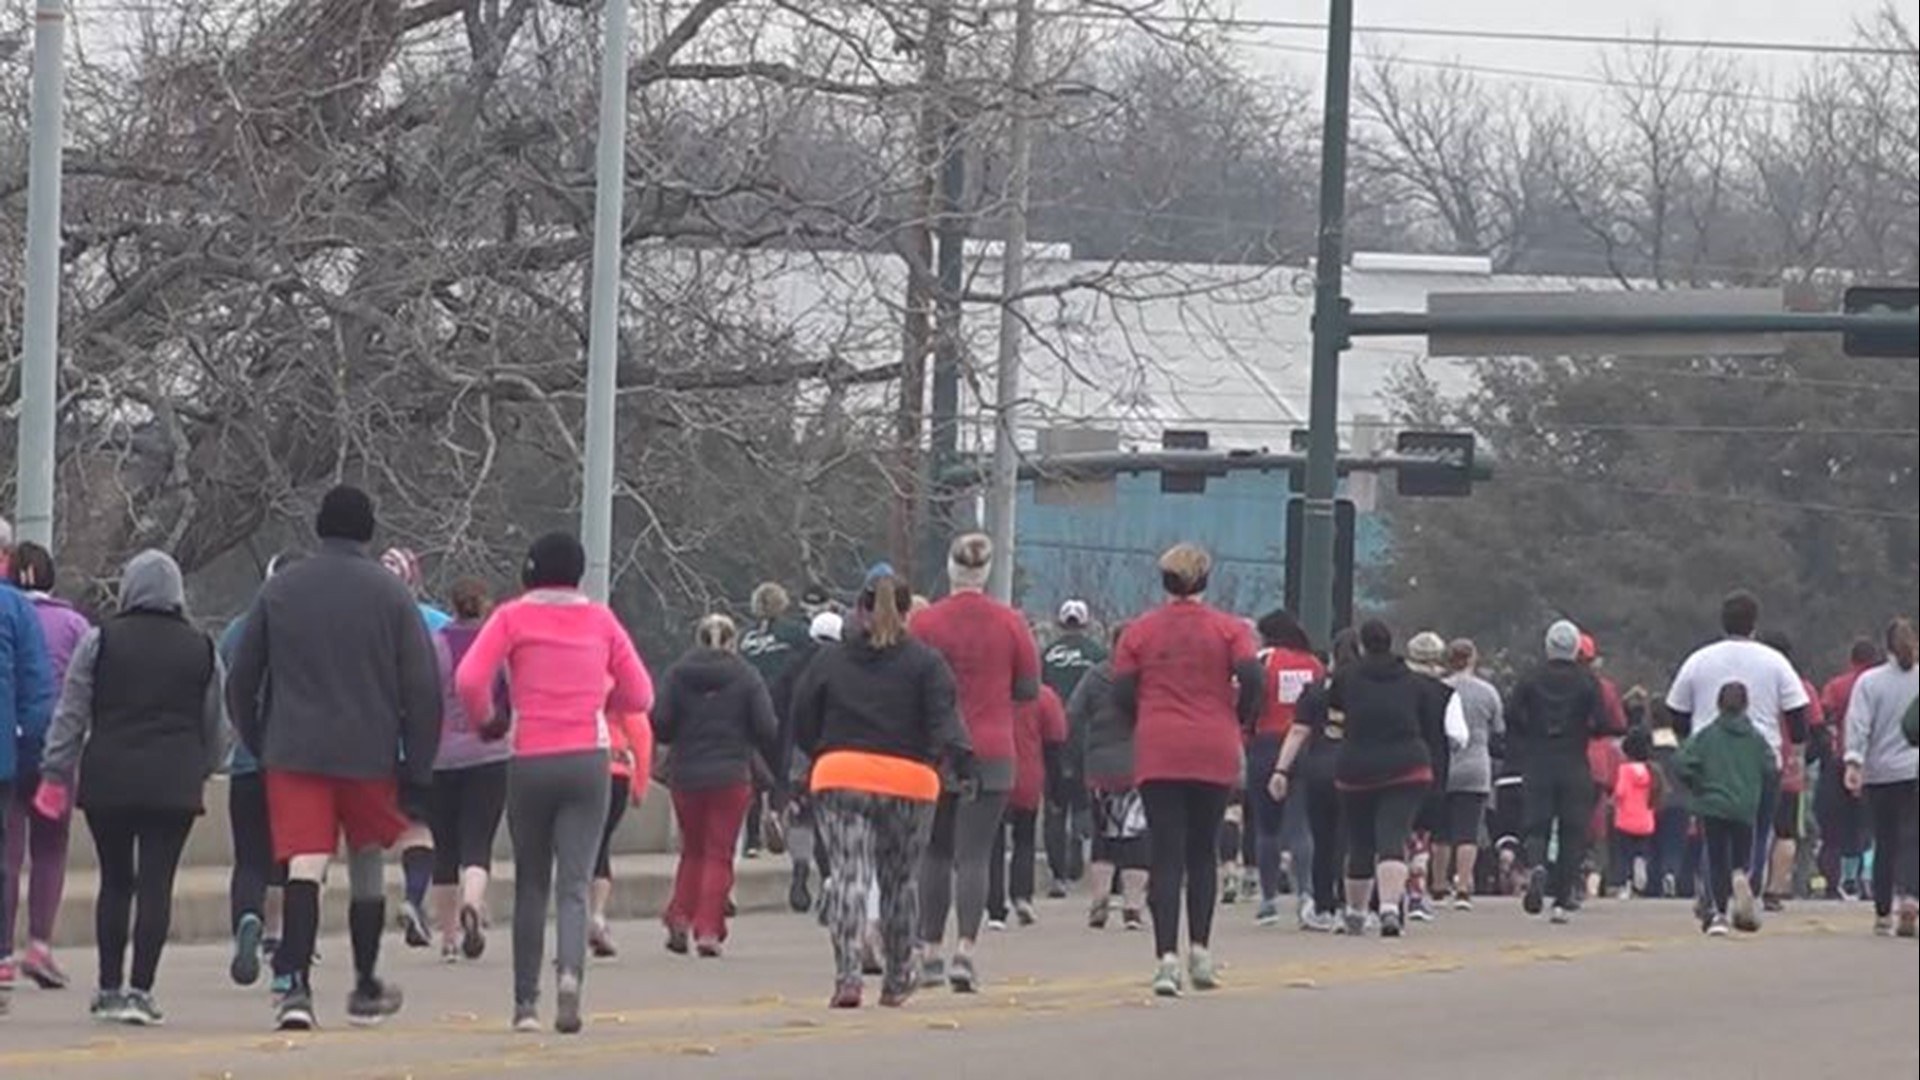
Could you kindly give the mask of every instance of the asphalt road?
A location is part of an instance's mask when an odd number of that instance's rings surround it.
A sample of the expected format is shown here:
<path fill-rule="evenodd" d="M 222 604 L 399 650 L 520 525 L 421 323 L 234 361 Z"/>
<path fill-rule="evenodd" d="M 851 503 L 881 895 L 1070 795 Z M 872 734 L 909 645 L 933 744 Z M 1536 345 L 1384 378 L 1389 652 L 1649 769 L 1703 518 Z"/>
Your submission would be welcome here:
<path fill-rule="evenodd" d="M 973 998 L 926 992 L 904 1009 L 833 1013 L 825 1008 L 831 975 L 825 938 L 808 918 L 766 915 L 741 919 L 726 959 L 704 962 L 666 956 L 651 925 L 621 926 L 626 955 L 589 973 L 587 1033 L 575 1038 L 509 1034 L 505 935 L 479 964 L 448 967 L 391 943 L 387 969 L 408 991 L 407 1011 L 379 1030 L 352 1030 L 341 1024 L 346 943 L 327 941 L 318 978 L 324 1031 L 290 1038 L 272 1032 L 266 992 L 229 986 L 222 949 L 184 946 L 168 953 L 159 990 L 169 1025 L 153 1031 L 97 1026 L 85 1019 L 86 991 L 16 991 L 13 1016 L 0 1020 L 0 1077 L 164 1078 L 538 1076 L 785 1080 L 932 1075 L 947 1080 L 1065 1077 L 1110 1080 L 1315 1072 L 1348 1080 L 1656 1077 L 1739 1080 L 1844 1074 L 1877 1077 L 1920 1077 L 1920 967 L 1914 942 L 1873 939 L 1864 905 L 1802 904 L 1755 936 L 1711 941 L 1696 932 L 1682 904 L 1598 902 L 1569 927 L 1548 927 L 1501 901 L 1421 927 L 1397 943 L 1252 928 L 1248 907 L 1225 908 L 1215 950 L 1227 966 L 1222 991 L 1158 1003 L 1144 990 L 1152 952 L 1146 935 L 1084 930 L 1074 901 L 1043 905 L 1041 926 L 991 935 L 980 956 L 986 989 Z M 90 957 L 72 950 L 65 957 L 78 976 Z"/>

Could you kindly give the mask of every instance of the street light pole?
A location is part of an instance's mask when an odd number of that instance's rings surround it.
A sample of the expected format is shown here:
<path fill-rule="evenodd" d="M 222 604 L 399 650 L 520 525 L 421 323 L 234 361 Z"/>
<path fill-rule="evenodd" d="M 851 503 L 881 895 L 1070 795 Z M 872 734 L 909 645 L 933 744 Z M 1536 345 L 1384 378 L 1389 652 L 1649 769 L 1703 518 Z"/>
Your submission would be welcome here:
<path fill-rule="evenodd" d="M 1301 622 L 1315 644 L 1328 648 L 1335 623 L 1333 608 L 1338 435 L 1338 379 L 1341 354 L 1347 346 L 1347 305 L 1343 295 L 1342 271 L 1345 254 L 1345 197 L 1350 91 L 1353 0 L 1331 0 L 1328 31 L 1319 209 L 1320 218 L 1316 264 L 1309 419 L 1309 440 L 1303 510 Z"/>
<path fill-rule="evenodd" d="M 34 49 L 31 97 L 26 273 L 16 470 L 16 538 L 52 547 L 54 514 L 60 293 L 63 84 L 65 12 L 63 0 L 36 0 Z"/>
<path fill-rule="evenodd" d="M 1035 0 L 1019 0 L 1015 18 L 1015 37 L 1011 90 L 1015 105 L 1009 138 L 1008 217 L 1002 256 L 1001 306 L 996 366 L 996 428 L 988 520 L 995 553 L 989 576 L 989 593 L 1006 604 L 1013 601 L 1019 456 L 1016 421 L 1019 413 L 1021 317 L 1019 295 L 1024 288 L 1030 190 L 1032 83 L 1033 79 Z"/>
<path fill-rule="evenodd" d="M 603 6 L 603 32 L 596 155 L 596 179 L 587 390 L 584 475 L 582 491 L 581 534 L 587 560 L 585 588 L 589 595 L 605 602 L 610 596 L 620 290 L 623 265 L 622 246 L 627 106 L 627 44 L 630 0 L 609 0 Z"/>

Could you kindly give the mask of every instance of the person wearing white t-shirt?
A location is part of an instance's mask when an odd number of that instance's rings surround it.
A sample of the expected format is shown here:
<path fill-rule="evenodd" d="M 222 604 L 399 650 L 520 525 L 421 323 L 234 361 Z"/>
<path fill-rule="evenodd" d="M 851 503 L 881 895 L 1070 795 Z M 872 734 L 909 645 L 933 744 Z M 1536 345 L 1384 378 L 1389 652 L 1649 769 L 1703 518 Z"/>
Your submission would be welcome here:
<path fill-rule="evenodd" d="M 1760 608 L 1756 597 L 1744 591 L 1733 592 L 1722 603 L 1721 622 L 1725 637 L 1692 653 L 1672 681 L 1666 700 L 1677 730 L 1684 738 L 1696 725 L 1703 730 L 1716 718 L 1715 704 L 1720 688 L 1730 682 L 1741 682 L 1749 689 L 1749 715 L 1755 728 L 1779 758 L 1784 742 L 1805 744 L 1810 700 L 1801 677 L 1783 654 L 1753 639 L 1759 623 Z M 1763 881 L 1773 835 L 1772 825 L 1779 796 L 1777 777 L 1763 792 L 1749 872 L 1757 890 Z"/>

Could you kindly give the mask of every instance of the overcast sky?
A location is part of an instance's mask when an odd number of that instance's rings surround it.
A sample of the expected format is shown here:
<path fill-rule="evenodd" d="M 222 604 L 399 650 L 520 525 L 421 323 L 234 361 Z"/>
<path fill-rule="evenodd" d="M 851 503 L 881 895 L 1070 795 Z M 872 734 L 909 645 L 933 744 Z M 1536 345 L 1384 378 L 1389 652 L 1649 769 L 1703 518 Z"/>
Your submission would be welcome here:
<path fill-rule="evenodd" d="M 1356 24 L 1643 36 L 1682 38 L 1767 40 L 1843 44 L 1852 40 L 1856 23 L 1873 19 L 1884 0 L 1545 0 L 1356 0 Z M 1384 51 L 1408 57 L 1574 75 L 1598 75 L 1605 50 L 1594 46 L 1433 39 L 1361 34 L 1356 46 L 1363 52 Z M 1790 85 L 1808 65 L 1831 59 L 1800 54 L 1738 52 L 1727 54 L 1763 79 Z M 1324 0 L 1238 0 L 1235 10 L 1243 18 L 1325 21 L 1328 5 Z M 1245 51 L 1250 60 L 1291 67 L 1318 80 L 1319 61 L 1311 55 L 1252 46 Z M 1246 30 L 1234 37 L 1293 47 L 1323 48 L 1323 33 Z M 1913 0 L 1902 0 L 1896 5 L 1913 18 Z"/>

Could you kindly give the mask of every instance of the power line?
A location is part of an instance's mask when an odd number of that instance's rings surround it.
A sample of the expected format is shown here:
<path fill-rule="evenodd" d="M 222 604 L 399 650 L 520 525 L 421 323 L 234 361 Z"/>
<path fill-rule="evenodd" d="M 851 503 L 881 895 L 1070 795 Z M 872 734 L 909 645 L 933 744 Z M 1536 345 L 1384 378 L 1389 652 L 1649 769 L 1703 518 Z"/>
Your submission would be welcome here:
<path fill-rule="evenodd" d="M 1721 492 L 1691 491 L 1587 480 L 1582 478 L 1508 471 L 1503 469 L 1498 474 L 1498 482 L 1514 481 L 1539 485 L 1607 491 L 1656 498 L 1668 498 L 1742 505 L 1760 509 L 1920 523 L 1920 514 L 1895 510 L 1765 498 Z"/>
<path fill-rule="evenodd" d="M 1463 424 L 1471 429 L 1528 434 L 1583 433 L 1606 434 L 1663 434 L 1719 436 L 1749 436 L 1920 439 L 1920 430 L 1903 428 L 1851 428 L 1835 427 L 1811 428 L 1784 426 L 1579 422 L 1533 424 L 1501 422 Z M 1130 421 L 1144 425 L 1159 423 L 1216 427 L 1259 427 L 1288 428 L 1302 426 L 1282 418 L 1270 420 L 1241 417 L 1206 417 L 1170 416 L 1163 418 L 1151 417 L 1119 418 L 1122 423 Z M 1347 429 L 1419 427 L 1414 423 L 1343 420 L 1337 426 Z M 1096 422 L 1094 417 L 1052 418 L 1055 422 Z M 1022 426 L 1031 430 L 1041 430 L 1054 425 L 1035 423 Z"/>
<path fill-rule="evenodd" d="M 1477 29 L 1424 26 L 1362 25 L 1354 27 L 1355 33 L 1397 37 L 1594 46 L 1654 46 L 1711 51 L 1902 57 L 1915 56 L 1914 48 L 1860 43 L 1813 42 L 1757 39 L 1719 39 L 1517 30 Z M 1323 33 L 1329 28 L 1323 21 L 1217 16 L 1174 16 L 1096 8 L 1088 10 L 1054 13 L 1054 17 L 1154 25 L 1189 26 L 1197 25 L 1226 30 L 1256 30 Z"/>

